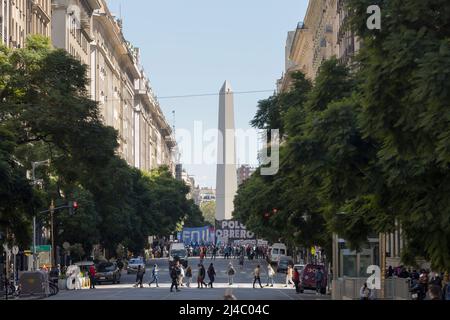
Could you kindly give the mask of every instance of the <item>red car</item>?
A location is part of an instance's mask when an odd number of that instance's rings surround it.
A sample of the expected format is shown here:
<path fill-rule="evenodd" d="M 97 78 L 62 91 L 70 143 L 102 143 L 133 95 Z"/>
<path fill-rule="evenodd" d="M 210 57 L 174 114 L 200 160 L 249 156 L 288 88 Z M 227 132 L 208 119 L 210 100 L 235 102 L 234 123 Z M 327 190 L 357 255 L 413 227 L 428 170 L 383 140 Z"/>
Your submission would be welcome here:
<path fill-rule="evenodd" d="M 306 290 L 316 290 L 316 282 L 315 275 L 316 269 L 320 269 L 321 270 L 323 275 L 322 279 L 321 288 L 321 294 L 326 294 L 326 288 L 328 279 L 327 278 L 327 271 L 324 265 L 319 265 L 307 264 L 301 274 L 300 279 L 300 292 L 303 293 L 305 289 Z"/>

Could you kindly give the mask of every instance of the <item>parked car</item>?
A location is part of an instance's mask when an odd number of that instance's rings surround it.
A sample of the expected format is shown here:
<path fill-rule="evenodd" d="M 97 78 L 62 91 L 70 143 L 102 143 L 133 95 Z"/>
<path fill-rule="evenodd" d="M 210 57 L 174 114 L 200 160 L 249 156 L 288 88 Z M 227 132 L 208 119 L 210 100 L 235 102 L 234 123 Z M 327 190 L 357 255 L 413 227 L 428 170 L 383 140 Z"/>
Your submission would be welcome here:
<path fill-rule="evenodd" d="M 292 257 L 284 256 L 280 256 L 277 262 L 277 272 L 280 273 L 286 273 L 289 265 L 294 265 Z"/>
<path fill-rule="evenodd" d="M 300 292 L 303 293 L 305 289 L 306 290 L 316 290 L 315 270 L 317 269 L 321 269 L 323 274 L 322 284 L 321 289 L 322 287 L 321 292 L 322 294 L 326 294 L 326 288 L 328 281 L 327 275 L 327 271 L 324 265 L 321 265 L 307 264 L 304 268 L 300 278 Z"/>
<path fill-rule="evenodd" d="M 119 267 L 118 268 L 117 263 L 113 262 L 101 262 L 103 263 L 99 263 L 96 267 L 96 276 L 95 274 L 96 283 L 110 282 L 113 284 L 120 283 L 121 275 Z"/>
<path fill-rule="evenodd" d="M 145 269 L 145 264 L 143 258 L 139 257 L 140 258 L 133 258 L 129 260 L 127 268 L 127 274 L 136 273 L 137 273 L 139 266 L 140 266 Z"/>

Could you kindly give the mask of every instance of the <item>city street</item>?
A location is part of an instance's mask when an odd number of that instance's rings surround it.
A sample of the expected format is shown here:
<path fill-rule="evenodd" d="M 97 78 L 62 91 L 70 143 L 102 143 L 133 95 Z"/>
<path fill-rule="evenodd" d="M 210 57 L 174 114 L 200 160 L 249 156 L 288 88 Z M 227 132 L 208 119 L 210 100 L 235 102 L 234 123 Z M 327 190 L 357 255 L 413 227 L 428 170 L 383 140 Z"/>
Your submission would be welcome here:
<path fill-rule="evenodd" d="M 285 275 L 280 273 L 276 275 L 276 285 L 272 288 L 268 287 L 252 289 L 253 278 L 252 273 L 257 264 L 260 263 L 262 267 L 262 271 L 261 280 L 264 287 L 267 283 L 267 275 L 264 269 L 267 264 L 263 261 L 245 261 L 244 270 L 240 271 L 237 259 L 227 260 L 219 258 L 213 261 L 217 274 L 213 289 L 210 288 L 198 289 L 196 282 L 189 288 L 181 287 L 181 292 L 170 292 L 170 288 L 171 282 L 169 276 L 167 259 L 163 259 L 153 260 L 149 262 L 144 279 L 144 288 L 133 288 L 136 276 L 132 274 L 127 275 L 126 271 L 123 272 L 121 283 L 116 285 L 109 284 L 97 285 L 95 290 L 62 291 L 56 296 L 47 299 L 50 300 L 223 300 L 226 290 L 231 288 L 234 295 L 238 300 L 329 300 L 330 296 L 317 296 L 314 291 L 307 291 L 303 294 L 296 294 L 295 290 L 291 287 L 285 288 Z M 158 289 L 154 284 L 150 289 L 148 283 L 151 279 L 151 266 L 156 262 L 160 268 L 160 286 Z M 226 271 L 228 264 L 231 260 L 237 272 L 234 285 L 229 286 Z M 198 258 L 193 258 L 189 260 L 189 264 L 194 267 L 193 281 L 196 281 L 197 272 Z M 209 259 L 205 259 L 204 262 L 206 269 L 212 261 Z"/>

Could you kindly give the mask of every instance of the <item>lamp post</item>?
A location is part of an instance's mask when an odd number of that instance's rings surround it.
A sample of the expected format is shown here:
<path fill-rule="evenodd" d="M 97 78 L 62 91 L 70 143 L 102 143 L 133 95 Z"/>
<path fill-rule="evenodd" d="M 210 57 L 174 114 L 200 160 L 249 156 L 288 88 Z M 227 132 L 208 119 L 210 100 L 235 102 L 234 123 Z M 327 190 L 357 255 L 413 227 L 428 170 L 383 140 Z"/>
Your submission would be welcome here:
<path fill-rule="evenodd" d="M 36 215 L 33 215 L 33 271 L 37 271 L 36 260 Z M 33 186 L 35 186 L 37 182 L 36 180 L 35 173 L 36 168 L 42 165 L 48 165 L 50 164 L 50 160 L 45 160 L 47 161 L 33 162 L 32 163 L 32 178 Z"/>
<path fill-rule="evenodd" d="M 52 241 L 51 254 L 51 262 L 52 270 L 55 266 L 55 257 L 54 238 L 54 213 L 55 209 L 54 202 L 52 199 L 50 207 L 51 229 L 51 237 Z"/>

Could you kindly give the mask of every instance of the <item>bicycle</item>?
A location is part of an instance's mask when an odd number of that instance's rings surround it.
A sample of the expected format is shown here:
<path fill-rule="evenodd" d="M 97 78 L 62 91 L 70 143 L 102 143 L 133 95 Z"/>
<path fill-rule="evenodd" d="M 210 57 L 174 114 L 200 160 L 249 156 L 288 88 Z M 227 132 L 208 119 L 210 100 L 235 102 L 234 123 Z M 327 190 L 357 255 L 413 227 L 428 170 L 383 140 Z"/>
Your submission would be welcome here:
<path fill-rule="evenodd" d="M 59 292 L 59 287 L 55 284 L 53 282 L 49 282 L 49 288 L 50 296 L 54 296 L 58 294 Z"/>
<path fill-rule="evenodd" d="M 8 298 L 14 298 L 18 297 L 19 293 L 19 291 L 14 284 L 15 283 L 9 282 L 6 286 L 2 286 L 0 293 L 1 296 L 7 295 Z M 5 289 L 7 290 L 5 294 Z"/>

